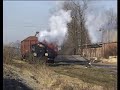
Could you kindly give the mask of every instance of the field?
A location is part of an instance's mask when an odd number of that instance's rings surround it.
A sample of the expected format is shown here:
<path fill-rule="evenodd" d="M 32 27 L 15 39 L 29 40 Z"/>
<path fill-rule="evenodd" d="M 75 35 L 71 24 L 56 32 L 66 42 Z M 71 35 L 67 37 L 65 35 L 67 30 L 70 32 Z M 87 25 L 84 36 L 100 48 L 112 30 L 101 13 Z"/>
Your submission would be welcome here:
<path fill-rule="evenodd" d="M 20 60 L 19 55 L 15 55 L 15 54 L 12 49 L 8 48 L 4 48 L 3 51 L 3 62 L 4 60 L 3 67 L 3 84 L 4 90 L 19 90 L 17 89 L 24 90 L 116 90 L 117 88 L 117 65 L 115 64 L 110 65 L 108 64 L 93 63 L 91 67 L 85 67 L 88 66 L 84 60 L 79 57 L 76 57 L 81 60 L 74 59 L 76 58 L 70 56 L 66 56 L 64 59 L 63 56 L 57 56 L 60 57 L 55 60 L 55 64 L 49 65 L 45 65 L 45 63 L 43 61 L 47 58 L 42 58 L 42 60 L 34 59 L 30 57 L 29 56 L 28 60 Z M 12 50 L 12 54 L 11 52 Z"/>

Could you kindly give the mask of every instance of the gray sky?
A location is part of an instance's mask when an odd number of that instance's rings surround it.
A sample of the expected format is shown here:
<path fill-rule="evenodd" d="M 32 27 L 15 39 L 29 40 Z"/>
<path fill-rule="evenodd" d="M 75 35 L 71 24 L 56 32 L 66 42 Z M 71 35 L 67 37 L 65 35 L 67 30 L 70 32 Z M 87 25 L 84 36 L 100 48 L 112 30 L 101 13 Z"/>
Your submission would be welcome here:
<path fill-rule="evenodd" d="M 50 11 L 58 5 L 58 2 L 56 1 L 3 1 L 3 43 L 7 43 L 12 42 L 19 40 L 21 41 L 22 40 L 27 37 L 31 35 L 34 35 L 36 31 L 44 30 L 44 29 L 48 28 L 48 22 L 49 18 L 51 15 Z M 97 13 L 102 11 L 104 9 L 115 8 L 113 9 L 117 11 L 117 1 L 113 0 L 108 1 L 106 0 L 104 1 L 93 1 L 92 5 L 92 9 L 97 8 L 97 10 L 95 9 L 96 10 L 92 10 Z M 92 36 L 93 37 L 98 37 L 94 35 L 94 31 L 97 29 L 93 27 L 95 25 L 91 25 L 90 33 Z M 92 18 L 93 13 L 89 13 L 91 14 L 88 14 L 89 21 L 90 23 L 91 16 Z M 96 41 L 98 39 L 96 39 L 92 41 Z"/>

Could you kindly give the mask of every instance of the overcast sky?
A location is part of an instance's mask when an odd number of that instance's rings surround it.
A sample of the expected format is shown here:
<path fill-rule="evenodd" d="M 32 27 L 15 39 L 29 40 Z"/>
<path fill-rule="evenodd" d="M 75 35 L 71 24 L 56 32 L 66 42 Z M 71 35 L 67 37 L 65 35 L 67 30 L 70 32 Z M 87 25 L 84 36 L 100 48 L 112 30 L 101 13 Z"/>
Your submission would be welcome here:
<path fill-rule="evenodd" d="M 56 8 L 60 1 L 59 2 L 55 1 L 3 1 L 3 40 L 4 42 L 2 43 L 16 42 L 14 41 L 20 40 L 20 41 L 31 35 L 34 35 L 36 31 L 40 31 L 44 29 L 48 28 L 48 24 L 49 18 L 51 15 L 52 14 L 51 11 L 53 8 Z M 96 14 L 95 15 L 102 11 L 103 9 L 107 9 L 112 8 L 116 11 L 117 11 L 117 1 L 115 0 L 110 0 L 100 1 L 96 0 L 98 1 L 92 1 L 92 8 L 95 13 L 96 11 Z M 91 37 L 97 37 L 94 33 L 94 32 L 96 29 L 95 25 L 90 25 L 89 29 Z M 88 22 L 93 21 L 92 19 L 94 15 L 92 14 L 94 13 L 90 13 L 89 15 L 88 13 Z M 97 21 L 96 22 L 100 20 L 100 16 L 99 16 Z M 96 38 L 92 41 L 97 41 L 97 38 Z"/>

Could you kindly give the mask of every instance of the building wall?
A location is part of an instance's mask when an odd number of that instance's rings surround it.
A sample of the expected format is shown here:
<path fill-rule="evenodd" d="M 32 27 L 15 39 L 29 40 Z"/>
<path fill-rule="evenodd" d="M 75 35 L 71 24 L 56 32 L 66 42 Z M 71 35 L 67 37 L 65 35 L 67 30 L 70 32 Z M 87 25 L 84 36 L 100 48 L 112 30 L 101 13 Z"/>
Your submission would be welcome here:
<path fill-rule="evenodd" d="M 103 57 L 108 58 L 110 56 L 116 56 L 117 54 L 117 42 L 114 42 L 110 43 L 105 43 L 101 46 L 103 47 L 95 48 L 89 48 L 85 49 L 87 48 L 83 49 L 83 56 L 84 54 L 88 56 L 86 57 Z M 80 51 L 80 50 L 79 49 L 79 51 Z"/>

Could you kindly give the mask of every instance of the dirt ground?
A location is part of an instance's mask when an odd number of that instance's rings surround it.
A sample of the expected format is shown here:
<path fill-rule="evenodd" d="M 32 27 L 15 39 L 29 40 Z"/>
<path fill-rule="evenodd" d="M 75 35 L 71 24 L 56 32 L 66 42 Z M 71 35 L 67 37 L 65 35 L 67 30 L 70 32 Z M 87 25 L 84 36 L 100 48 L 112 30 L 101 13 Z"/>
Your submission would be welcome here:
<path fill-rule="evenodd" d="M 51 68 L 46 67 L 48 66 L 41 65 L 43 66 L 37 65 L 33 65 L 29 64 L 26 62 L 18 60 L 13 60 L 13 63 L 8 65 L 9 64 L 3 64 L 3 79 L 4 77 L 3 84 L 4 90 L 35 90 L 105 90 L 103 86 L 98 85 L 90 83 L 84 82 L 84 81 L 79 79 L 75 77 L 70 77 L 70 76 L 57 73 Z M 107 90 L 116 90 L 112 88 L 110 89 Z"/>

